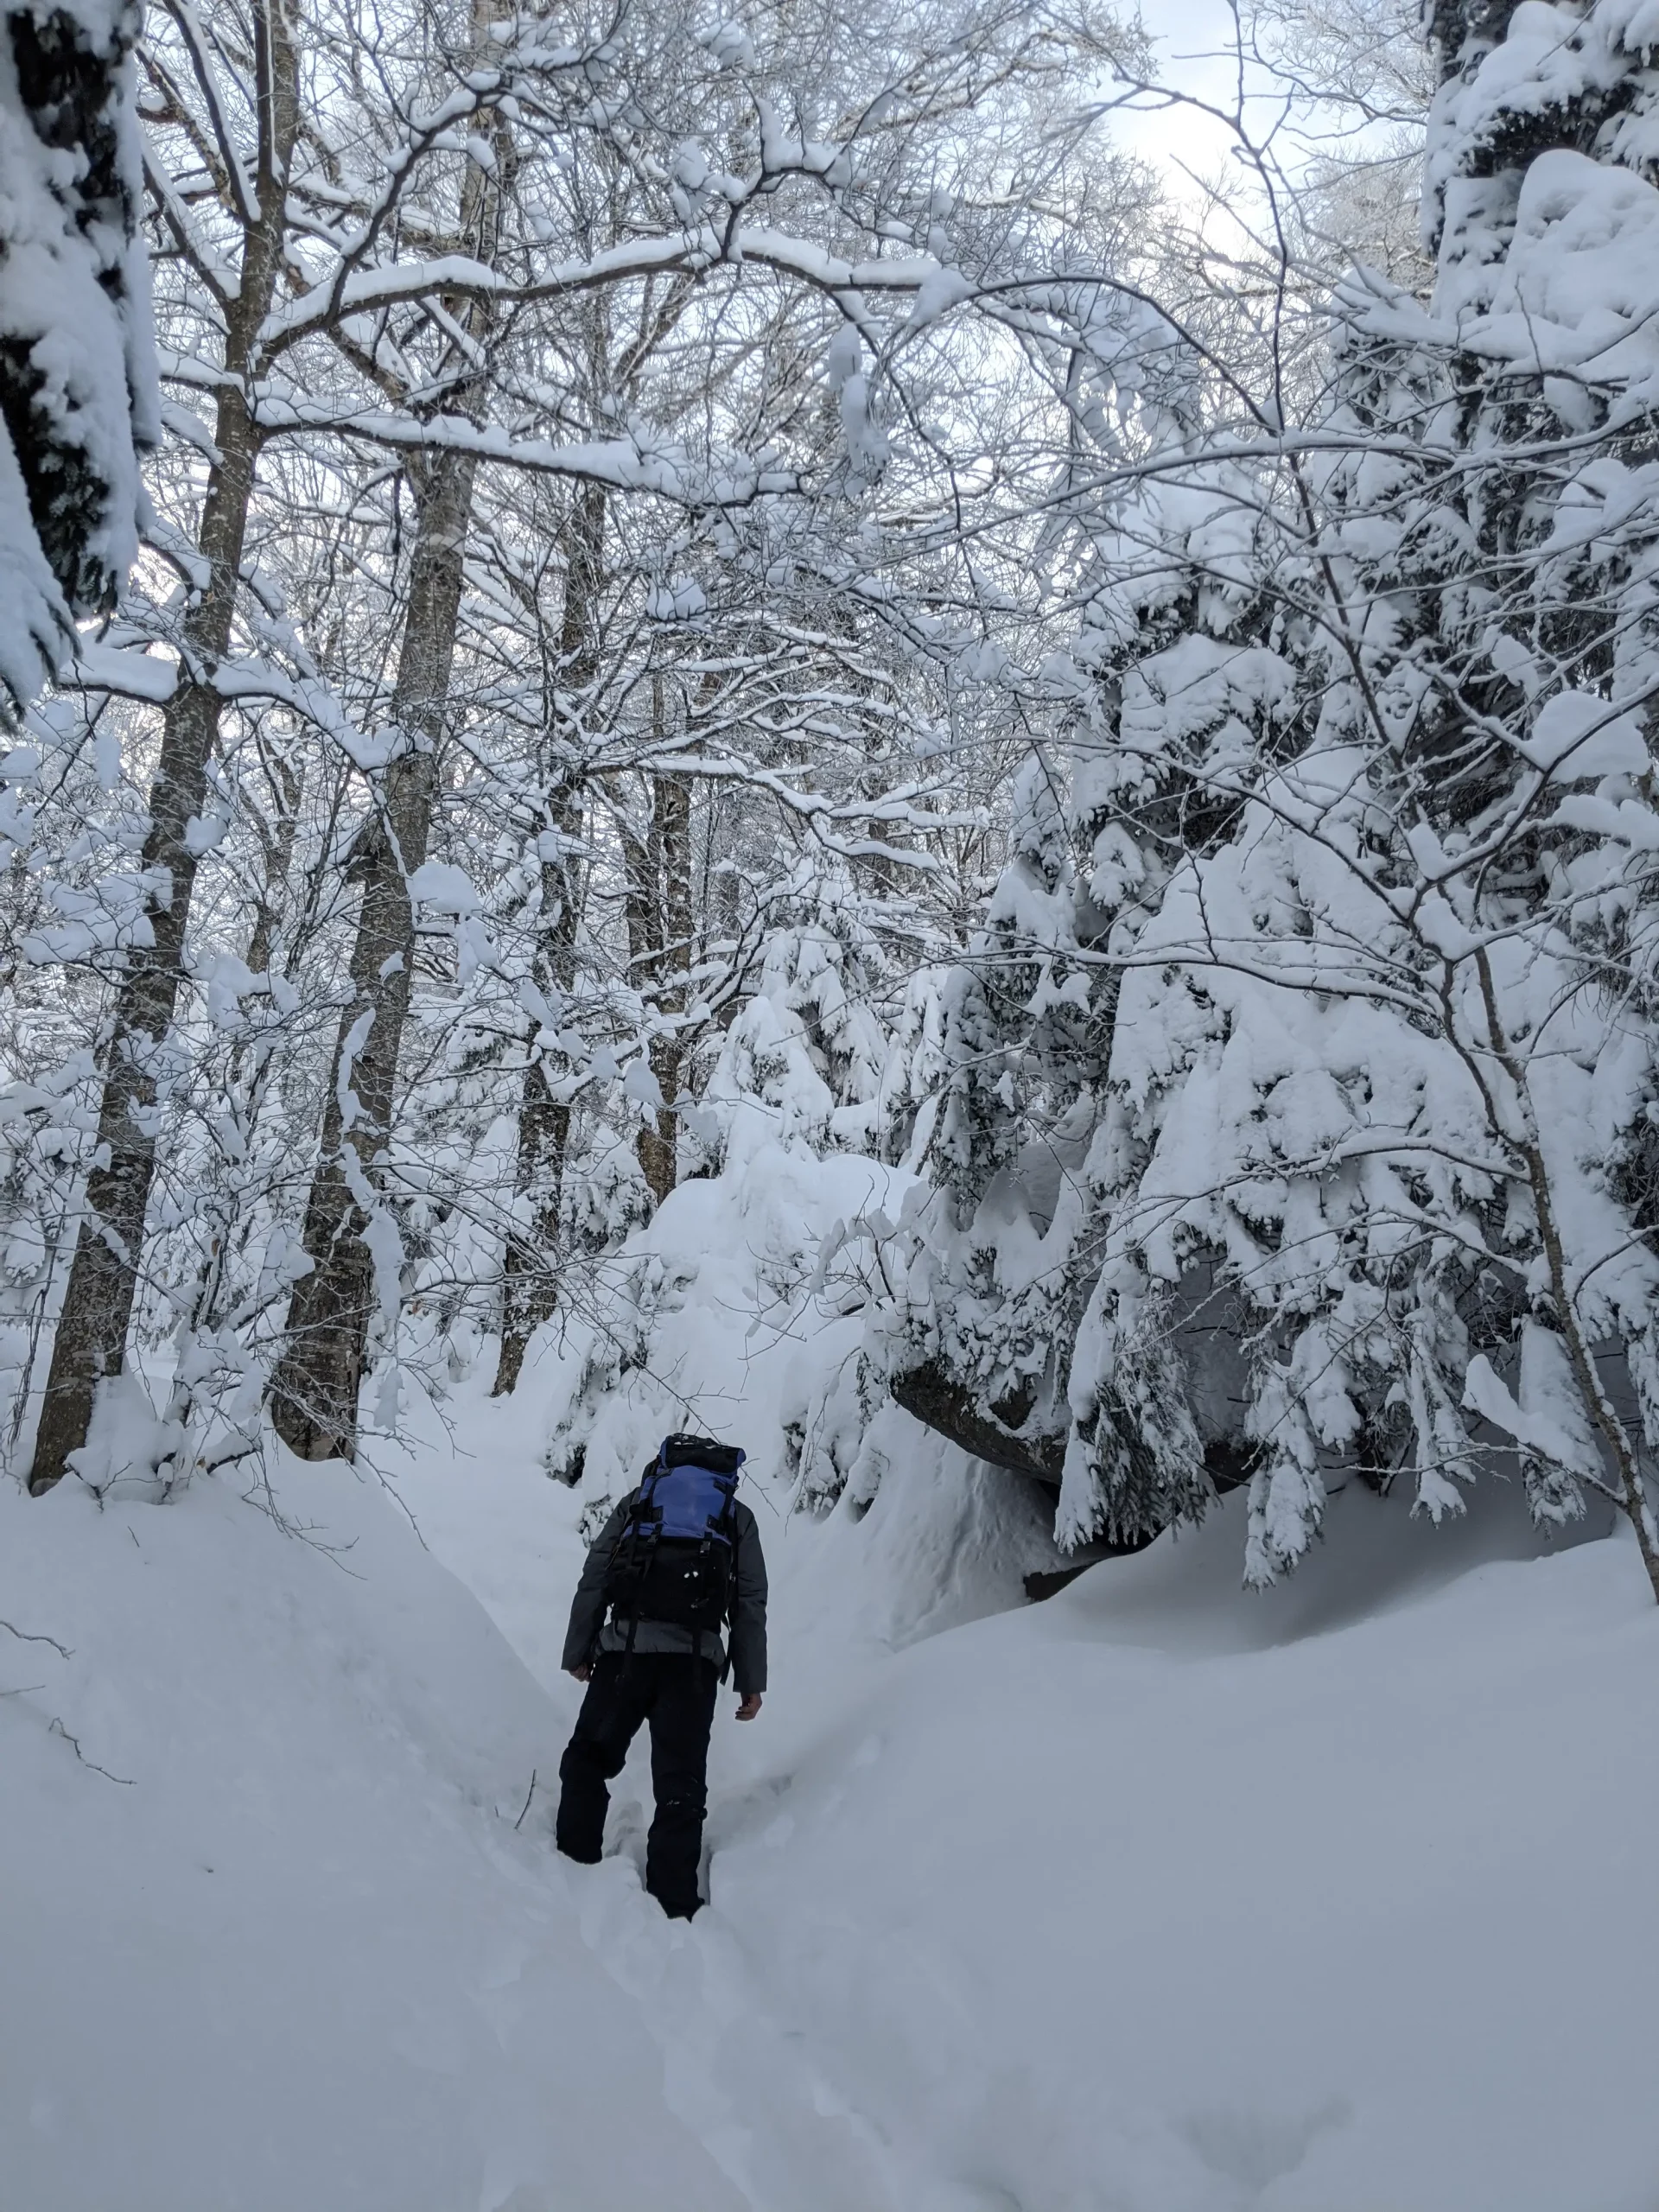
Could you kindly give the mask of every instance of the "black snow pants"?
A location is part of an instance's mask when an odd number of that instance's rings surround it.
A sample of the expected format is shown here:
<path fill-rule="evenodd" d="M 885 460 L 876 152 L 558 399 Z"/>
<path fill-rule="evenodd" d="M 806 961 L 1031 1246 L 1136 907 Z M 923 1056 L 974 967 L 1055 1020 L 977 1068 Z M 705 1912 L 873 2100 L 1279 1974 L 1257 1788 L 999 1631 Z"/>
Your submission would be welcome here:
<path fill-rule="evenodd" d="M 610 1652 L 597 1656 L 575 1728 L 560 1765 L 562 1792 L 556 1827 L 557 1849 L 575 1861 L 599 1863 L 610 1782 L 620 1772 L 639 1727 L 649 1722 L 655 1812 L 647 1839 L 645 1887 L 671 1917 L 690 1917 L 699 1907 L 698 1878 L 706 1802 L 706 1764 L 719 1681 L 715 1664 L 687 1655 L 635 1652 L 629 1657 Z"/>

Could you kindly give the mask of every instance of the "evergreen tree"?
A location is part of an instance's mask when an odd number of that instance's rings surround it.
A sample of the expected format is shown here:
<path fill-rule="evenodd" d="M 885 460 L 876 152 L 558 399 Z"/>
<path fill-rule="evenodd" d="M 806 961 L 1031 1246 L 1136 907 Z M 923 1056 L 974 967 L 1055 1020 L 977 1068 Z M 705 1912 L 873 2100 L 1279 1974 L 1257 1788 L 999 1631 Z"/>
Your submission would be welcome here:
<path fill-rule="evenodd" d="M 59 5 L 10 10 L 0 27 L 0 728 L 9 728 L 48 677 L 76 650 L 75 616 L 108 610 L 136 551 L 140 499 L 137 450 L 159 435 L 148 269 L 138 231 L 143 179 L 130 57 L 140 26 L 138 7 L 59 0 Z"/>
<path fill-rule="evenodd" d="M 1261 540 L 1272 531 L 1268 485 L 1194 454 L 1173 479 L 1146 483 L 1096 535 L 1081 630 L 1065 664 L 1050 671 L 1069 702 L 1064 737 L 1031 760 L 1017 787 L 1010 858 L 980 938 L 944 987 L 943 1103 L 931 1148 L 936 1196 L 914 1222 L 915 1246 L 894 1315 L 893 1389 L 900 1402 L 975 1452 L 1065 1487 L 1060 1527 L 1074 1540 L 1141 1542 L 1236 1474 L 1236 1454 L 1220 1412 L 1196 1418 L 1167 1387 L 1161 1334 L 1147 1319 L 1116 1332 L 1107 1378 L 1074 1353 L 1099 1275 L 1115 1201 L 1141 1155 L 1113 1084 L 1124 986 L 1173 879 L 1194 857 L 1226 842 L 1256 765 L 1294 743 L 1305 706 L 1303 677 L 1282 649 L 1283 606 L 1265 585 Z"/>
<path fill-rule="evenodd" d="M 1109 741 L 1075 786 L 1092 797 L 1097 893 L 1132 886 L 1135 923 L 1076 935 L 1072 960 L 1098 960 L 1111 1010 L 1090 1077 L 1089 1236 L 1077 1319 L 1059 1337 L 1069 1428 L 1058 1528 L 1066 1541 L 1145 1529 L 1204 1506 L 1198 1446 L 1219 1429 L 1253 1465 L 1246 1574 L 1264 1581 L 1299 1560 L 1320 1525 L 1328 1473 L 1345 1466 L 1384 1486 L 1408 1471 L 1431 1516 L 1454 1510 L 1478 1468 L 1519 1460 L 1536 1516 L 1560 1523 L 1599 1490 L 1630 1516 L 1659 1595 L 1659 1543 L 1643 1484 L 1655 1424 L 1651 977 L 1650 702 L 1656 693 L 1649 302 L 1658 210 L 1643 124 L 1655 92 L 1643 21 L 1628 7 L 1444 10 L 1426 198 L 1438 263 L 1427 305 L 1362 274 L 1339 300 L 1328 386 L 1300 435 L 1263 399 L 1255 441 L 1272 465 L 1222 503 L 1236 543 L 1206 556 L 1197 601 L 1137 609 L 1126 660 L 1099 694 Z M 1055 990 L 1027 996 L 1009 1068 L 976 972 L 957 982 L 961 1097 L 980 1099 L 978 1217 L 1044 1225 L 1052 1217 L 1021 1147 L 1040 1126 L 1036 1090 L 1022 1094 Z M 950 1162 L 911 1281 L 908 1352 L 981 1382 L 938 1285 L 963 1286 Z M 972 1322 L 1020 1357 L 1025 1307 L 1006 1259 L 1018 1238 L 982 1229 L 975 1256 L 990 1290 Z M 1041 914 L 1001 896 L 1026 960 L 1047 953 Z M 1639 1432 L 1619 1415 L 1614 1346 L 1643 1414 Z M 1229 463 L 1185 474 L 1220 493 Z"/>

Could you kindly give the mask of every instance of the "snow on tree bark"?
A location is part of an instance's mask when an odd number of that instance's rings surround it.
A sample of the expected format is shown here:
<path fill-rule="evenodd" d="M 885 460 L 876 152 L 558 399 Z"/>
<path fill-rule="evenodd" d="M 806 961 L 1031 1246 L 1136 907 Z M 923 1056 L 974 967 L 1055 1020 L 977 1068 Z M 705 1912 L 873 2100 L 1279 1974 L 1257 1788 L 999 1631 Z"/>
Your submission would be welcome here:
<path fill-rule="evenodd" d="M 403 1252 L 397 1226 L 377 1187 L 392 1119 L 416 948 L 413 878 L 425 863 L 439 776 L 477 464 L 467 454 L 442 454 L 414 470 L 418 519 L 391 719 L 402 747 L 386 771 L 350 863 L 364 890 L 350 968 L 351 996 L 342 1012 L 321 1131 L 320 1154 L 303 1221 L 302 1249 L 311 1266 L 296 1281 L 287 1318 L 285 1349 L 270 1382 L 271 1415 L 279 1435 L 302 1459 L 355 1458 L 359 1396 L 370 1328 L 378 1315 L 396 1325 Z"/>
<path fill-rule="evenodd" d="M 518 1119 L 513 1223 L 505 1240 L 503 1267 L 501 1342 L 493 1394 L 510 1394 L 516 1385 L 531 1338 L 554 1310 L 570 1104 L 561 1086 L 561 1055 L 551 1041 L 541 1042 L 573 987 L 580 905 L 579 833 L 583 805 L 581 715 L 599 664 L 607 499 L 603 486 L 586 486 L 573 493 L 566 520 L 565 573 L 555 683 L 555 719 L 547 734 L 539 893 L 531 981 L 540 1011 L 530 1016 Z"/>

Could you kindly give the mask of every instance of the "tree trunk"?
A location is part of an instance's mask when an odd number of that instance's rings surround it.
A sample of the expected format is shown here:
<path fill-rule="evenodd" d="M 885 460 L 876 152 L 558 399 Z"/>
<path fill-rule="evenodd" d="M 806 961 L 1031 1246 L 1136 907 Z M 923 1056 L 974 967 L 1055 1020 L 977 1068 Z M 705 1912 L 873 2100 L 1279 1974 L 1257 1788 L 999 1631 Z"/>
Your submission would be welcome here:
<path fill-rule="evenodd" d="M 256 187 L 260 220 L 245 233 L 240 288 L 228 311 L 224 381 L 219 388 L 214 437 L 218 454 L 209 477 L 197 543 L 210 570 L 204 594 L 185 616 L 179 684 L 166 710 L 142 865 L 157 884 L 144 908 L 151 941 L 128 954 L 117 988 L 106 1050 L 96 1153 L 56 1336 L 29 1484 L 31 1495 L 49 1491 L 67 1472 L 71 1455 L 85 1445 L 99 1382 L 122 1370 L 143 1255 L 146 1214 L 154 1177 L 161 1052 L 175 1014 L 198 859 L 188 844 L 188 827 L 205 804 L 207 767 L 217 741 L 221 703 L 213 681 L 229 648 L 260 437 L 244 398 L 257 337 L 274 298 L 284 241 L 283 187 L 299 121 L 295 52 L 283 0 L 266 0 L 258 11 L 261 147 Z"/>
<path fill-rule="evenodd" d="M 302 789 L 301 779 L 289 760 L 267 750 L 263 753 L 274 801 L 275 825 L 260 816 L 257 823 L 264 862 L 264 879 L 257 896 L 254 922 L 244 957 L 245 964 L 255 976 L 266 973 L 275 943 L 280 909 L 285 899 L 298 828 Z"/>
<path fill-rule="evenodd" d="M 650 848 L 661 875 L 654 947 L 654 998 L 659 1014 L 683 1014 L 687 1001 L 685 978 L 692 961 L 690 792 L 687 779 L 658 774 L 654 780 Z M 656 1202 L 660 1205 L 673 1189 L 677 1181 L 677 1118 L 672 1105 L 680 1090 L 683 1045 L 677 1032 L 655 1035 L 650 1045 L 651 1065 L 665 1103 L 655 1116 L 655 1127 L 642 1129 L 637 1141 L 638 1156 Z"/>
<path fill-rule="evenodd" d="M 492 1395 L 507 1395 L 515 1388 L 531 1338 L 554 1310 L 563 1169 L 569 1131 L 570 1107 L 550 1089 L 550 1070 L 531 1040 L 523 1080 L 514 1190 L 524 1217 L 508 1237 L 505 1252 L 502 1341 Z M 541 931 L 533 964 L 533 981 L 549 1003 L 556 1003 L 572 979 L 578 909 L 577 890 L 570 854 L 562 849 L 558 860 L 542 862 Z M 572 805 L 557 809 L 556 822 L 562 847 L 581 817 Z"/>
<path fill-rule="evenodd" d="M 359 1395 L 372 1318 L 387 1303 L 369 1236 L 391 1133 L 415 950 L 414 907 L 406 880 L 426 859 L 449 698 L 477 465 L 474 457 L 441 449 L 410 467 L 419 516 L 391 718 L 404 744 L 381 782 L 377 813 L 358 842 L 352 867 L 364 891 L 349 974 L 353 994 L 340 1020 L 302 1241 L 312 1268 L 293 1287 L 284 1348 L 270 1384 L 273 1427 L 298 1457 L 355 1459 Z M 494 124 L 495 174 L 469 164 L 461 197 L 458 248 L 491 267 L 498 259 L 504 181 L 512 175 L 512 146 L 505 122 Z M 474 342 L 474 362 L 493 334 L 496 317 L 487 301 L 450 308 Z M 487 54 L 492 26 L 506 13 L 502 0 L 475 0 L 472 25 L 475 48 Z M 454 388 L 447 412 L 461 413 L 478 404 L 484 372 L 476 368 Z"/>
<path fill-rule="evenodd" d="M 390 1136 L 415 947 L 414 907 L 406 880 L 427 855 L 454 651 L 476 464 L 470 456 L 440 452 L 421 471 L 417 534 L 391 715 L 406 746 L 386 771 L 377 812 L 358 841 L 352 864 L 364 893 L 349 974 L 353 995 L 342 1014 L 332 1063 L 318 1163 L 304 1218 L 303 1249 L 313 1264 L 291 1293 L 284 1350 L 271 1383 L 272 1420 L 279 1435 L 302 1459 L 355 1458 L 358 1397 L 370 1325 L 379 1300 L 373 1254 L 365 1240 L 380 1166 Z"/>
<path fill-rule="evenodd" d="M 548 830 L 552 832 L 542 860 L 540 917 L 531 977 L 548 1003 L 556 1003 L 573 987 L 579 899 L 573 848 L 581 818 L 579 734 L 557 702 L 561 697 L 580 697 L 597 673 L 607 498 L 603 486 L 588 484 L 575 493 L 569 518 L 569 546 L 552 723 L 571 729 L 569 757 L 549 766 Z M 551 1072 L 534 1041 L 537 1024 L 531 1022 L 519 1114 L 514 1190 L 522 1217 L 506 1240 L 504 1261 L 502 1336 L 493 1395 L 511 1394 L 518 1382 L 530 1339 L 554 1310 L 563 1169 L 570 1122 L 570 1107 L 550 1090 Z"/>

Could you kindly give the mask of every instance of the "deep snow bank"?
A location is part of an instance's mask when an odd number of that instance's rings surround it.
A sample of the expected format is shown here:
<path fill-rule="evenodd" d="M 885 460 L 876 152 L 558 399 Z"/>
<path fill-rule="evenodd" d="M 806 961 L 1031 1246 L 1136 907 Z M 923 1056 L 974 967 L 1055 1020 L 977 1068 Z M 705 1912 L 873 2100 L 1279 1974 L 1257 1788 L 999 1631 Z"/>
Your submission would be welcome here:
<path fill-rule="evenodd" d="M 1021 1600 L 1025 1572 L 1065 1564 L 1052 1539 L 1053 1499 L 1033 1484 L 971 1460 L 888 1401 L 865 1354 L 865 1307 L 878 1282 L 880 1262 L 863 1224 L 897 1217 L 916 1178 L 858 1155 L 818 1156 L 739 1121 L 721 1175 L 683 1184 L 601 1268 L 575 1315 L 543 1330 L 531 1350 L 511 1411 L 483 1399 L 486 1358 L 445 1410 L 463 1456 L 537 1463 L 579 1483 L 588 1529 L 634 1481 L 666 1432 L 696 1428 L 742 1445 L 749 1454 L 751 1491 L 774 1563 L 787 1554 L 795 1617 L 805 1607 L 845 1633 L 893 1643 Z M 397 1469 L 433 1463 L 436 1431 L 425 1422 L 385 1462 Z"/>
<path fill-rule="evenodd" d="M 1492 1560 L 1448 1580 L 1427 1531 L 1363 1494 L 1332 1501 L 1342 1537 L 1379 1546 L 1394 1597 L 1368 1615 L 1358 1590 L 1320 1597 L 1318 1562 L 1263 1602 L 1222 1586 L 1237 1571 L 1237 1500 L 1199 1535 L 1092 1571 L 1053 1605 L 973 1624 L 903 1651 L 849 1697 L 838 1722 L 782 1751 L 763 1812 L 752 1780 L 735 1818 L 715 1809 L 715 1896 L 780 2031 L 810 2035 L 834 2094 L 885 2139 L 905 2212 L 979 2212 L 1014 2203 L 1053 2212 L 1651 2212 L 1659 2177 L 1659 2101 L 1653 2097 L 1651 1960 L 1659 1954 L 1659 1895 L 1651 1876 L 1659 1783 L 1649 1751 L 1659 1628 L 1633 1548 L 1613 1538 L 1543 1560 Z M 1486 1528 L 1493 1549 L 1518 1548 L 1516 1530 Z"/>
<path fill-rule="evenodd" d="M 1616 1538 L 1544 1556 L 1518 1496 L 1489 1485 L 1440 1530 L 1358 1489 L 1332 1499 L 1328 1541 L 1294 1579 L 1260 1596 L 1239 1589 L 1241 1499 L 1138 1558 L 1097 1567 L 1048 1606 L 1020 1605 L 1020 1567 L 1044 1556 L 1039 1512 L 1026 1490 L 885 1413 L 845 1432 L 883 1441 L 880 1482 L 820 1517 L 791 1512 L 803 1406 L 832 1414 L 852 1317 L 816 1290 L 816 1246 L 870 1181 L 868 1163 L 780 1166 L 760 1164 L 678 1193 L 620 1260 L 642 1299 L 607 1382 L 580 1330 L 547 1337 L 513 1400 L 486 1399 L 487 1358 L 383 1461 L 436 1554 L 475 1590 L 530 1671 L 372 1482 L 281 1462 L 279 1497 L 313 1541 L 283 1535 L 219 1481 L 166 1508 L 0 1493 L 0 1617 L 73 1646 L 73 1659 L 0 1633 L 1 1876 L 11 1938 L 0 2063 L 0 2207 L 45 2212 L 653 2212 L 661 2205 L 811 2212 L 1653 2212 L 1659 2146 L 1649 2052 L 1659 1786 L 1648 1751 L 1659 1626 L 1633 1554 Z M 708 1422 L 748 1444 L 774 1587 L 772 1688 L 758 1725 L 715 1725 L 707 1914 L 674 1929 L 639 1894 L 644 1751 L 618 1787 L 607 1864 L 569 1870 L 550 1853 L 552 1774 L 578 1694 L 557 1667 L 585 1497 L 545 1478 L 544 1458 L 586 1437 L 594 1491 L 625 1476 L 674 1418 Z M 543 1784 L 515 1834 L 531 1767 Z"/>
<path fill-rule="evenodd" d="M 0 1891 L 5 1901 L 6 2000 L 0 2031 L 0 2203 L 16 2212 L 639 2212 L 664 2200 L 721 2212 L 740 2202 L 663 2101 L 663 2063 L 636 2011 L 583 1945 L 563 1876 L 541 1831 L 563 1726 L 474 1599 L 420 1544 L 397 1506 L 372 1481 L 283 1461 L 278 1497 L 307 1538 L 286 1535 L 220 1483 L 203 1482 L 172 1505 L 94 1504 L 71 1483 L 41 1502 L 0 1489 L 0 1618 L 68 1646 L 73 1656 L 0 1632 L 0 1753 L 5 1770 Z M 543 1777 L 531 1818 L 513 1833 L 533 1768 Z"/>

